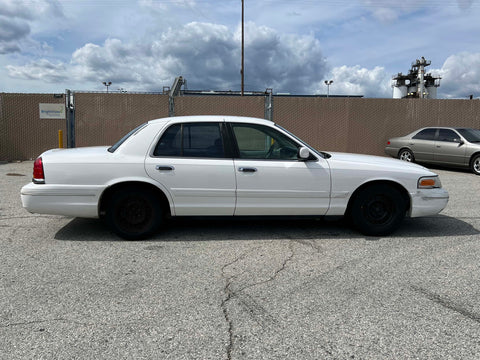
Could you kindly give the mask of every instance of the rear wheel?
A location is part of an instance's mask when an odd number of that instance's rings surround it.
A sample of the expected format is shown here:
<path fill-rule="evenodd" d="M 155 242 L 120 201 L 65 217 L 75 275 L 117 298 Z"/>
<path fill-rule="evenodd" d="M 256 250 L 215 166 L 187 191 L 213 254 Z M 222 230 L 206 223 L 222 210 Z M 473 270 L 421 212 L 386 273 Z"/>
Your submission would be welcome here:
<path fill-rule="evenodd" d="M 480 175 L 480 154 L 478 154 L 474 156 L 471 161 L 471 170 L 474 174 L 479 175 Z"/>
<path fill-rule="evenodd" d="M 415 160 L 413 153 L 408 149 L 403 149 L 399 151 L 398 158 L 401 160 L 409 162 L 414 162 Z"/>
<path fill-rule="evenodd" d="M 390 234 L 398 228 L 405 216 L 407 204 L 398 189 L 386 184 L 370 185 L 361 191 L 352 201 L 350 212 L 351 219 L 354 226 L 362 233 L 369 236 L 381 236 Z"/>
<path fill-rule="evenodd" d="M 153 234 L 159 228 L 162 223 L 162 216 L 163 212 L 160 202 L 153 192 L 146 189 L 129 187 L 117 190 L 112 196 L 106 212 L 106 220 L 109 226 L 116 234 L 125 239 L 132 240 L 143 239 Z"/>

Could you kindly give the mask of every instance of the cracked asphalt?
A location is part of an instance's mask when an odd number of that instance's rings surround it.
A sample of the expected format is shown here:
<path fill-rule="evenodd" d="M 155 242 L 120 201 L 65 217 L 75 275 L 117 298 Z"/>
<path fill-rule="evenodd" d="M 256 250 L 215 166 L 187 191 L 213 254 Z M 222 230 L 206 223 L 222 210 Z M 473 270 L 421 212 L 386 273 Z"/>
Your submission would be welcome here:
<path fill-rule="evenodd" d="M 348 359 L 480 359 L 480 177 L 463 171 L 437 170 L 451 197 L 448 207 L 438 216 L 407 220 L 392 237 L 370 238 L 356 233 L 339 221 L 293 220 L 225 220 L 177 220 L 149 241 L 121 241 L 98 220 L 29 214 L 21 208 L 19 189 L 31 179 L 32 162 L 0 164 L 0 340 L 0 359 Z"/>

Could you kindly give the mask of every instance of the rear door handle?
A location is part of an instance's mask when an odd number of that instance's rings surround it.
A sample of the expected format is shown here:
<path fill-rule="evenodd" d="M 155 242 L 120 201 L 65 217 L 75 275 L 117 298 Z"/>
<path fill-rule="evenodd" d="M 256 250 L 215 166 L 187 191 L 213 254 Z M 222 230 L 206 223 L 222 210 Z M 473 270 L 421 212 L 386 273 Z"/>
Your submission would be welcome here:
<path fill-rule="evenodd" d="M 168 166 L 160 165 L 156 165 L 155 169 L 159 171 L 170 171 L 174 170 L 174 166 Z"/>
<path fill-rule="evenodd" d="M 255 172 L 258 170 L 255 168 L 245 167 L 242 167 L 238 168 L 239 171 L 244 172 Z"/>

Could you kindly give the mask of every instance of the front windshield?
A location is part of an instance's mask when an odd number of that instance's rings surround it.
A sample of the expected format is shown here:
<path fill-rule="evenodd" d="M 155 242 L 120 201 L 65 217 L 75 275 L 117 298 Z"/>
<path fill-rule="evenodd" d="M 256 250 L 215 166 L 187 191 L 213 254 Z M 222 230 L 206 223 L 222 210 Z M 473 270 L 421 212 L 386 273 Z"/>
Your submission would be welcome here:
<path fill-rule="evenodd" d="M 115 152 L 118 147 L 125 142 L 128 138 L 136 133 L 147 125 L 149 123 L 144 123 L 135 128 L 129 132 L 118 141 L 112 146 L 107 150 L 112 153 Z"/>
<path fill-rule="evenodd" d="M 480 142 L 480 130 L 476 129 L 464 128 L 460 129 L 456 129 L 467 141 L 472 142 Z"/>

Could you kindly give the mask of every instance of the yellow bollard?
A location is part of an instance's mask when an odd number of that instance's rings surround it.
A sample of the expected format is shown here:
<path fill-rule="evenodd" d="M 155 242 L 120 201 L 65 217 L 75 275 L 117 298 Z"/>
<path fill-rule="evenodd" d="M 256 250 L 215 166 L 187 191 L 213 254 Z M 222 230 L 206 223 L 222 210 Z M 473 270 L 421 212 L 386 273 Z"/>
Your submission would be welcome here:
<path fill-rule="evenodd" d="M 63 144 L 63 132 L 62 130 L 58 130 L 58 138 L 59 148 L 63 148 L 64 147 Z"/>

